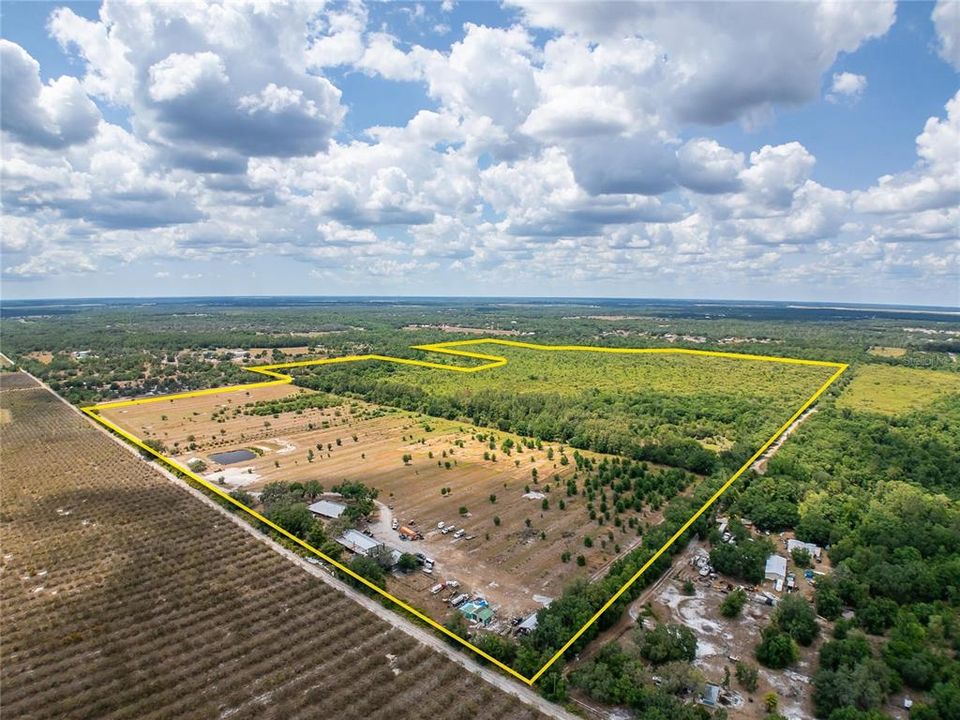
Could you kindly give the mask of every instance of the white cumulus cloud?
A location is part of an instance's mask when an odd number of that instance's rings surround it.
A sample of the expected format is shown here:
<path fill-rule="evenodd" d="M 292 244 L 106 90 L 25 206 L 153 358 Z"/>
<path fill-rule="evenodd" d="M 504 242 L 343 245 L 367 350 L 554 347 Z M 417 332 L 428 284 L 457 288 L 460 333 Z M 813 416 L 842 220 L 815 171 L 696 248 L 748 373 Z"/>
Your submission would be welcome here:
<path fill-rule="evenodd" d="M 855 103 L 861 98 L 867 87 L 867 79 L 865 76 L 848 72 L 840 72 L 833 75 L 830 91 L 827 96 L 828 100 L 835 103 L 844 102 Z"/>
<path fill-rule="evenodd" d="M 95 133 L 101 116 L 99 110 L 86 94 L 77 80 L 69 76 L 63 76 L 46 84 L 41 83 L 39 63 L 20 46 L 7 40 L 0 39 L 0 83 L 2 122 L 2 129 L 16 140 L 25 144 L 54 148 L 60 148 L 88 141 Z"/>

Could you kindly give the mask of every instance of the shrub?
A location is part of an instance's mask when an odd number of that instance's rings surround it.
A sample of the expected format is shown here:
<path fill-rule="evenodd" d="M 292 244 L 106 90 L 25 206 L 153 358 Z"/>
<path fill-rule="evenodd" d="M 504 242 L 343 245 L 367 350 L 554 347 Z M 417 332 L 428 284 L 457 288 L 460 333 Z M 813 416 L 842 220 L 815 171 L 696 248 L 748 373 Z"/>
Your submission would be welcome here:
<path fill-rule="evenodd" d="M 737 662 L 736 667 L 736 676 L 738 681 L 747 692 L 752 693 L 756 691 L 758 684 L 759 673 L 757 667 L 741 662 Z"/>
<path fill-rule="evenodd" d="M 796 548 L 790 552 L 794 562 L 799 568 L 806 568 L 811 566 L 811 556 L 809 551 L 804 548 Z"/>
<path fill-rule="evenodd" d="M 796 646 L 792 638 L 781 630 L 775 625 L 769 625 L 762 631 L 762 639 L 756 650 L 756 656 L 758 661 L 765 666 L 774 669 L 783 669 L 797 661 L 798 655 Z"/>
<path fill-rule="evenodd" d="M 809 646 L 820 632 L 816 620 L 815 613 L 809 602 L 799 595 L 794 594 L 785 596 L 780 603 L 774 615 L 774 620 L 780 629 L 789 635 L 801 645 Z"/>
<path fill-rule="evenodd" d="M 720 606 L 721 613 L 724 617 L 733 618 L 739 616 L 747 600 L 746 592 L 742 589 L 738 588 L 727 595 L 722 602 Z"/>
<path fill-rule="evenodd" d="M 653 629 L 648 631 L 640 630 L 637 634 L 637 638 L 641 656 L 657 665 L 669 662 L 680 661 L 692 662 L 696 657 L 697 642 L 694 633 L 685 626 L 673 624 L 659 624 Z"/>

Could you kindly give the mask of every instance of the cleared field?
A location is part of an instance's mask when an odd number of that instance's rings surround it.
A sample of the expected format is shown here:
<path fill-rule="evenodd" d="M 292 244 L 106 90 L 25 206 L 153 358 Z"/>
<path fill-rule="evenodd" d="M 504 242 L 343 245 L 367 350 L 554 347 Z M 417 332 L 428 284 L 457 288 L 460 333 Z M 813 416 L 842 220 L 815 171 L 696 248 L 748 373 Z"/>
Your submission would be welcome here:
<path fill-rule="evenodd" d="M 906 355 L 908 349 L 901 347 L 875 346 L 869 348 L 868 353 L 875 356 L 880 357 L 898 358 Z"/>
<path fill-rule="evenodd" d="M 960 393 L 960 374 L 921 369 L 882 365 L 865 365 L 858 368 L 851 382 L 837 401 L 837 406 L 841 408 L 895 415 L 923 408 L 945 396 Z"/>
<path fill-rule="evenodd" d="M 540 718 L 536 712 L 419 643 L 288 561 L 113 442 L 84 419 L 21 374 L 0 377 L 0 406 L 11 414 L 0 449 L 3 470 L 0 593 L 4 610 L 0 654 L 4 718 L 317 718 Z"/>
<path fill-rule="evenodd" d="M 422 551 L 437 560 L 436 579 L 454 579 L 490 600 L 507 617 L 531 612 L 540 606 L 533 596 L 555 597 L 575 577 L 589 578 L 642 539 L 626 521 L 630 517 L 649 525 L 663 518 L 647 505 L 642 511 L 625 510 L 620 527 L 591 520 L 586 497 L 566 494 L 566 482 L 578 473 L 569 448 L 545 442 L 540 449 L 522 448 L 520 437 L 499 431 L 491 449 L 488 429 L 355 402 L 265 415 L 249 415 L 251 403 L 320 395 L 282 385 L 103 410 L 103 416 L 139 436 L 162 440 L 175 460 L 185 465 L 199 458 L 209 466 L 203 477 L 227 488 L 255 492 L 272 482 L 320 481 L 327 490 L 343 480 L 360 481 L 380 491 L 379 518 L 369 528 L 390 546 L 409 552 Z M 389 580 L 398 594 L 442 619 L 452 610 L 425 591 L 438 581 L 419 574 Z M 261 454 L 251 460 L 223 466 L 211 461 L 213 451 L 249 448 Z M 395 518 L 403 525 L 414 523 L 426 537 L 422 541 L 401 543 L 389 520 Z M 466 536 L 456 539 L 437 530 L 439 520 L 466 529 Z M 509 439 L 515 443 L 509 456 L 503 453 L 502 444 Z M 582 456 L 602 462 L 603 456 L 585 451 Z M 573 561 L 579 554 L 585 558 L 582 566 Z"/>
<path fill-rule="evenodd" d="M 49 352 L 43 352 L 39 351 L 37 352 L 33 352 L 26 354 L 26 357 L 33 359 L 37 361 L 46 365 L 50 363 L 54 359 L 54 355 Z"/>

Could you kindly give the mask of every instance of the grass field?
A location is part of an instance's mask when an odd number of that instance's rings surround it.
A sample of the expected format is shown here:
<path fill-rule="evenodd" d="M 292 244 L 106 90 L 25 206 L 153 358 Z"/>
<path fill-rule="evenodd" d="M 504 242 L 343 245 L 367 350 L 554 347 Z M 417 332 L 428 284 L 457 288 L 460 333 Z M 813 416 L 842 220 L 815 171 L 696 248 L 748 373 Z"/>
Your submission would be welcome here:
<path fill-rule="evenodd" d="M 862 411 L 894 415 L 920 409 L 947 395 L 960 393 L 960 374 L 921 369 L 882 365 L 864 365 L 856 369 L 853 379 L 837 401 L 838 407 Z"/>
<path fill-rule="evenodd" d="M 381 514 L 390 514 L 404 524 L 414 521 L 426 536 L 420 543 L 401 543 L 389 525 L 374 528 L 388 544 L 402 550 L 419 549 L 437 560 L 437 577 L 458 579 L 465 587 L 481 593 L 507 617 L 531 612 L 539 607 L 534 595 L 555 596 L 573 579 L 590 577 L 641 539 L 627 523 L 630 517 L 645 524 L 658 523 L 662 516 L 648 504 L 642 511 L 623 511 L 621 528 L 591 520 L 585 497 L 565 494 L 565 482 L 578 473 L 574 461 L 563 465 L 564 449 L 556 443 L 518 450 L 520 437 L 499 431 L 491 451 L 487 429 L 356 401 L 328 406 L 264 415 L 245 414 L 251 404 L 318 395 L 289 386 L 275 386 L 102 410 L 102 416 L 143 438 L 161 440 L 175 460 L 185 465 L 199 458 L 209 465 L 203 477 L 230 490 L 260 491 L 268 483 L 319 480 L 327 489 L 344 480 L 362 482 L 380 491 Z M 420 575 L 391 579 L 398 595 L 430 611 L 432 617 L 444 619 L 452 610 L 425 591 L 437 581 Z M 214 451 L 254 447 L 262 454 L 252 460 L 223 467 L 215 464 L 209 457 Z M 435 530 L 439 520 L 465 528 L 473 540 L 456 539 Z M 583 554 L 584 565 L 560 561 L 566 551 L 572 559 Z M 509 438 L 516 444 L 509 457 L 501 446 Z M 601 461 L 603 456 L 585 451 L 582 456 Z M 467 507 L 468 517 L 460 517 L 459 508 Z M 586 537 L 597 541 L 586 548 Z M 545 497 L 550 508 L 541 508 Z"/>
<path fill-rule="evenodd" d="M 868 353 L 877 357 L 898 358 L 905 356 L 907 352 L 907 348 L 899 347 L 875 346 L 869 348 Z"/>
<path fill-rule="evenodd" d="M 0 648 L 3 718 L 319 718 L 539 718 L 534 711 L 383 621 L 285 559 L 127 451 L 22 374 L 0 376 L 0 406 L 10 414 L 0 451 L 3 469 L 0 594 L 4 611 Z"/>

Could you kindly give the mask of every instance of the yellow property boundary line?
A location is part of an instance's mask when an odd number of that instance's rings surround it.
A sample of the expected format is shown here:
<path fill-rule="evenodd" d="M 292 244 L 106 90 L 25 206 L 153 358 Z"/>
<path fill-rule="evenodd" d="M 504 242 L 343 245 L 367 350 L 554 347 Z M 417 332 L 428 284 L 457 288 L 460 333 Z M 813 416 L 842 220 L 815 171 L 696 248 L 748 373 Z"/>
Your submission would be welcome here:
<path fill-rule="evenodd" d="M 273 379 L 267 381 L 137 399 L 103 403 L 81 409 L 85 414 L 167 465 L 243 511 L 252 517 L 392 602 L 404 610 L 528 685 L 533 685 L 632 584 L 636 582 L 731 485 L 812 405 L 849 366 L 842 363 L 680 348 L 617 348 L 573 345 L 545 345 L 508 340 L 484 338 L 413 346 L 412 349 L 484 361 L 481 365 L 461 366 L 373 354 L 265 365 L 245 369 Z M 489 370 L 508 364 L 506 357 L 456 349 L 481 344 L 491 344 L 544 351 L 613 353 L 618 354 L 679 354 L 833 368 L 835 372 L 803 404 L 672 536 L 538 671 L 532 677 L 526 677 L 400 599 L 389 593 L 232 497 L 225 491 L 145 444 L 142 440 L 102 417 L 99 411 L 127 406 L 245 390 L 292 383 L 293 377 L 277 370 L 373 360 L 456 372 L 471 373 Z"/>

